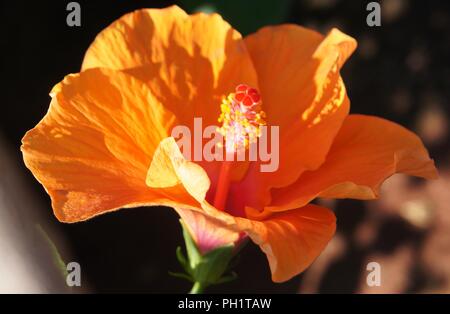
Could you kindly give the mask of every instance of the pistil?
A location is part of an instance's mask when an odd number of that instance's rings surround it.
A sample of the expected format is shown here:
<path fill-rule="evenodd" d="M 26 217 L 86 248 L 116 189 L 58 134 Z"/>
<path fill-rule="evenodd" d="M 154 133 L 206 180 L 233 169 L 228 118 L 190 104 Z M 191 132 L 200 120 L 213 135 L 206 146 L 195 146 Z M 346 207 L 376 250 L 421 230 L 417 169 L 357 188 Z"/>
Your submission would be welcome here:
<path fill-rule="evenodd" d="M 256 142 L 257 138 L 261 136 L 261 131 L 260 127 L 265 124 L 264 118 L 266 114 L 261 109 L 261 98 L 259 93 L 256 89 L 244 84 L 241 84 L 236 87 L 235 92 L 223 99 L 221 106 L 221 113 L 218 120 L 222 125 L 218 130 L 225 139 L 225 153 L 227 158 L 222 163 L 218 179 L 213 205 L 220 210 L 225 210 L 227 197 L 231 181 L 231 173 L 233 166 L 233 162 L 228 160 L 235 160 L 234 154 L 247 150 L 250 144 Z"/>

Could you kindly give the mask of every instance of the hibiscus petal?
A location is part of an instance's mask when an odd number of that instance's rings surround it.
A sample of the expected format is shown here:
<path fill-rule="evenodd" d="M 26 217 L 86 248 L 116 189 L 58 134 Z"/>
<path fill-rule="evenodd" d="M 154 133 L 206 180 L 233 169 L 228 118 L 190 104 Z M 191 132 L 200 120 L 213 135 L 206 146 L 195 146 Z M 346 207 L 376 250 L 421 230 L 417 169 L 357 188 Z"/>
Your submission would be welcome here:
<path fill-rule="evenodd" d="M 180 185 L 184 187 L 186 194 L 192 196 L 198 203 L 198 207 L 186 207 L 180 199 L 180 194 L 167 195 L 171 200 L 180 204 L 174 207 L 184 222 L 194 240 L 202 253 L 206 252 L 217 247 L 233 243 L 239 239 L 239 232 L 228 227 L 229 223 L 234 223 L 234 219 L 230 216 L 217 210 L 211 206 L 207 206 L 209 210 L 202 209 L 202 204 L 205 203 L 205 196 L 210 186 L 210 182 L 207 174 L 202 167 L 185 159 L 172 136 L 162 140 L 155 153 L 151 164 L 149 168 L 146 181 L 148 186 L 154 188 L 172 188 Z"/>
<path fill-rule="evenodd" d="M 354 39 L 334 29 L 325 37 L 315 31 L 295 25 L 282 25 L 266 27 L 245 38 L 245 42 L 249 51 L 256 69 L 264 108 L 267 114 L 267 121 L 272 125 L 288 126 L 301 121 L 302 115 L 312 110 L 312 106 L 326 106 L 325 102 L 316 104 L 326 84 L 329 73 L 337 63 L 336 71 L 340 68 L 356 47 L 356 43 Z M 308 117 L 307 121 L 303 121 L 303 125 L 307 125 L 316 117 Z"/>
<path fill-rule="evenodd" d="M 180 216 L 189 231 L 201 253 L 204 254 L 216 248 L 227 245 L 233 244 L 240 239 L 241 234 L 223 221 L 201 211 L 194 210 L 181 207 L 176 207 L 175 209 Z"/>
<path fill-rule="evenodd" d="M 48 113 L 39 124 L 24 136 L 21 147 L 26 165 L 51 196 L 54 212 L 58 219 L 65 222 L 73 222 L 87 219 L 102 213 L 124 207 L 138 206 L 145 204 L 169 204 L 162 193 L 153 191 L 145 185 L 146 173 L 154 151 L 162 138 L 166 137 L 168 133 L 167 127 L 174 121 L 173 115 L 162 107 L 143 83 L 128 75 L 117 71 L 102 69 L 92 69 L 79 74 L 68 76 L 52 90 L 52 99 Z"/>
<path fill-rule="evenodd" d="M 304 173 L 294 185 L 273 191 L 273 202 L 268 210 L 275 211 L 284 210 L 304 205 L 316 197 L 339 198 L 370 199 L 376 198 L 379 193 L 379 188 L 383 181 L 395 173 L 402 173 L 425 178 L 437 178 L 437 171 L 433 162 L 419 137 L 410 131 L 397 124 L 377 117 L 360 115 L 350 115 L 345 121 L 333 144 L 326 161 L 318 170 Z"/>
<path fill-rule="evenodd" d="M 282 282 L 288 280 L 306 269 L 322 251 L 335 233 L 336 221 L 334 214 L 329 210 L 325 208 L 310 204 L 304 207 L 286 212 L 275 214 L 268 219 L 263 221 L 252 221 L 244 219 L 238 219 L 238 224 L 241 229 L 246 232 L 256 244 L 258 244 L 267 256 L 272 274 L 272 280 L 275 282 Z"/>
<path fill-rule="evenodd" d="M 163 188 L 172 187 L 182 183 L 186 190 L 186 191 L 196 199 L 200 203 L 204 201 L 207 192 L 210 186 L 210 181 L 206 173 L 201 166 L 186 160 L 180 150 L 173 137 L 168 137 L 161 141 L 154 155 L 147 174 L 146 183 L 149 187 L 156 188 Z M 175 195 L 173 199 L 177 199 Z"/>
<path fill-rule="evenodd" d="M 246 199 L 244 203 L 258 208 L 270 202 L 269 188 L 286 186 L 294 182 L 303 171 L 316 169 L 323 163 L 333 140 L 349 111 L 349 102 L 344 85 L 339 73 L 340 68 L 356 47 L 356 40 L 334 29 L 325 37 L 313 31 L 294 25 L 283 25 L 274 27 L 266 27 L 245 39 L 257 71 L 263 107 L 267 114 L 268 126 L 280 126 L 280 157 L 279 168 L 274 172 L 261 173 L 259 163 L 254 163 L 247 174 L 247 178 L 238 189 L 254 191 L 249 194 L 255 199 Z M 253 182 L 259 182 L 256 187 Z"/>
<path fill-rule="evenodd" d="M 236 31 L 217 14 L 203 14 L 188 15 L 176 5 L 163 9 L 141 9 L 125 15 L 113 23 L 99 34 L 89 48 L 84 59 L 82 69 L 101 67 L 124 70 L 147 82 L 157 97 L 182 121 L 190 124 L 194 116 L 204 118 L 204 125 L 216 124 L 220 111 L 221 98 L 233 91 L 238 84 L 243 83 L 256 87 L 257 81 L 255 71 L 240 34 Z"/>

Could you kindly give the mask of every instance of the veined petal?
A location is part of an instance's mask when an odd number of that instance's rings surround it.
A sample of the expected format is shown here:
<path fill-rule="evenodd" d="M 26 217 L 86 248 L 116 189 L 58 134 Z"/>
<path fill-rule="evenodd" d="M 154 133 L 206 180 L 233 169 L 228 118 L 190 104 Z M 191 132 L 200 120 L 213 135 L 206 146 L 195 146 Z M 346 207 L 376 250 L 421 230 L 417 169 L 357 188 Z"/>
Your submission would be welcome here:
<path fill-rule="evenodd" d="M 102 67 L 124 70 L 147 82 L 154 93 L 183 123 L 192 123 L 192 117 L 203 117 L 205 125 L 215 124 L 220 111 L 219 105 L 222 97 L 228 95 L 238 84 L 243 83 L 257 87 L 256 74 L 249 55 L 240 34 L 236 31 L 217 14 L 203 14 L 188 15 L 176 5 L 163 9 L 141 9 L 125 15 L 113 23 L 99 34 L 89 48 L 84 59 L 82 69 Z"/>
<path fill-rule="evenodd" d="M 259 89 L 267 116 L 266 121 L 271 125 L 289 126 L 296 123 L 302 122 L 305 127 L 314 120 L 326 104 L 327 99 L 320 99 L 325 88 L 329 84 L 328 79 L 330 70 L 338 71 L 356 47 L 356 40 L 334 29 L 325 37 L 315 31 L 296 25 L 281 25 L 277 26 L 264 27 L 256 33 L 245 38 L 245 42 L 250 53 L 258 75 Z"/>
<path fill-rule="evenodd" d="M 234 223 L 233 217 L 217 210 L 211 206 L 208 206 L 209 210 L 202 208 L 205 202 L 205 197 L 210 185 L 210 181 L 207 174 L 202 167 L 185 159 L 172 136 L 162 140 L 154 155 L 152 162 L 149 168 L 146 181 L 148 186 L 154 188 L 174 188 L 181 185 L 188 194 L 198 202 L 197 208 L 182 206 L 187 202 L 179 199 L 183 194 L 173 194 L 169 196 L 172 201 L 181 204 L 173 207 L 183 220 L 191 235 L 202 253 L 206 252 L 217 247 L 234 243 L 239 239 L 239 232 L 228 227 L 228 225 Z"/>
<path fill-rule="evenodd" d="M 176 207 L 175 209 L 180 216 L 189 231 L 201 253 L 204 254 L 216 248 L 236 243 L 241 237 L 241 233 L 237 231 L 220 219 L 218 219 L 204 212 L 180 207 Z"/>
<path fill-rule="evenodd" d="M 145 184 L 146 174 L 154 151 L 162 138 L 167 136 L 169 127 L 175 120 L 174 116 L 161 105 L 144 84 L 131 76 L 117 71 L 102 69 L 92 69 L 79 74 L 69 75 L 52 90 L 52 100 L 48 112 L 35 128 L 26 133 L 22 141 L 22 150 L 25 164 L 44 187 L 51 197 L 54 212 L 58 219 L 65 222 L 73 222 L 87 219 L 102 213 L 124 207 L 139 206 L 145 204 L 165 204 L 170 205 L 162 192 L 149 189 Z"/>
<path fill-rule="evenodd" d="M 318 170 L 304 173 L 294 185 L 273 191 L 273 202 L 267 210 L 274 211 L 285 210 L 306 204 L 316 197 L 337 198 L 372 199 L 377 197 L 379 193 L 379 188 L 383 181 L 395 173 L 402 173 L 431 179 L 437 177 L 437 171 L 432 160 L 419 137 L 412 132 L 397 124 L 377 117 L 360 115 L 349 115 L 342 128 L 336 137 L 326 161 Z"/>
<path fill-rule="evenodd" d="M 204 201 L 207 192 L 210 186 L 210 181 L 206 173 L 202 167 L 185 159 L 173 137 L 168 137 L 161 141 L 154 155 L 146 177 L 146 183 L 149 187 L 156 188 L 164 188 L 173 187 L 181 183 L 190 195 L 200 203 Z"/>
<path fill-rule="evenodd" d="M 237 218 L 238 227 L 247 233 L 254 242 L 260 246 L 260 247 L 267 256 L 272 274 L 272 280 L 275 282 L 282 282 L 290 279 L 305 270 L 319 255 L 335 233 L 336 221 L 334 214 L 329 210 L 325 208 L 310 204 L 305 207 L 273 215 L 265 221 L 253 221 L 245 219 Z"/>
<path fill-rule="evenodd" d="M 333 140 L 349 111 L 349 103 L 344 84 L 339 73 L 340 68 L 356 47 L 356 40 L 334 29 L 325 37 L 313 31 L 294 25 L 283 25 L 264 28 L 245 39 L 257 72 L 263 107 L 266 112 L 268 126 L 280 126 L 280 159 L 278 171 L 272 172 L 260 173 L 259 163 L 254 163 L 247 173 L 247 178 L 239 189 L 251 189 L 255 199 L 246 200 L 246 204 L 259 209 L 270 202 L 270 188 L 286 186 L 293 183 L 304 171 L 317 169 L 324 161 Z M 259 182 L 256 187 L 253 182 Z"/>

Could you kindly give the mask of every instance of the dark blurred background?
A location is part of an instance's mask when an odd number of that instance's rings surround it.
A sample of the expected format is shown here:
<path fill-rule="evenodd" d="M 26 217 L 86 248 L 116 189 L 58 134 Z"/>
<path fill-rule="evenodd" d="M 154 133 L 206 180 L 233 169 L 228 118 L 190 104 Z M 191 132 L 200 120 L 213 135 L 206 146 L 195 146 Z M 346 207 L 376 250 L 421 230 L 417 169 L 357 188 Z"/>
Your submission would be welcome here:
<path fill-rule="evenodd" d="M 82 288 L 74 288 L 74 292 L 187 292 L 190 284 L 168 276 L 167 270 L 179 271 L 175 256 L 175 248 L 183 242 L 176 214 L 172 209 L 162 207 L 127 209 L 101 216 L 89 221 L 70 225 L 59 223 L 52 213 L 48 196 L 24 166 L 19 148 L 21 137 L 45 115 L 50 99 L 47 93 L 67 74 L 79 71 L 84 53 L 96 35 L 109 24 L 127 12 L 143 7 L 161 7 L 177 4 L 188 12 L 203 11 L 219 13 L 245 36 L 265 25 L 284 23 L 296 23 L 325 33 L 334 26 L 359 40 L 359 48 L 344 67 L 343 75 L 352 104 L 351 112 L 376 115 L 395 121 L 417 132 L 424 141 L 439 169 L 442 178 L 429 182 L 396 175 L 387 182 L 380 200 L 369 202 L 352 201 L 324 202 L 336 211 L 339 232 L 324 252 L 308 271 L 283 284 L 272 284 L 266 257 L 256 246 L 249 245 L 244 249 L 236 270 L 240 277 L 237 281 L 212 288 L 211 292 L 293 293 L 297 292 L 358 293 L 450 292 L 450 174 L 449 167 L 450 33 L 450 1 L 434 1 L 382 0 L 382 27 L 369 27 L 366 23 L 368 1 L 328 0 L 290 0 L 264 1 L 260 0 L 184 1 L 79 1 L 82 12 L 82 27 L 67 27 L 66 21 L 68 1 L 2 1 L 0 15 L 1 60 L 0 161 L 0 292 L 64 292 L 65 285 L 52 261 L 50 244 L 36 226 L 41 226 L 58 249 L 64 262 L 77 261 L 82 267 Z M 376 261 L 381 265 L 382 283 L 380 287 L 368 287 L 365 282 L 367 262 Z"/>

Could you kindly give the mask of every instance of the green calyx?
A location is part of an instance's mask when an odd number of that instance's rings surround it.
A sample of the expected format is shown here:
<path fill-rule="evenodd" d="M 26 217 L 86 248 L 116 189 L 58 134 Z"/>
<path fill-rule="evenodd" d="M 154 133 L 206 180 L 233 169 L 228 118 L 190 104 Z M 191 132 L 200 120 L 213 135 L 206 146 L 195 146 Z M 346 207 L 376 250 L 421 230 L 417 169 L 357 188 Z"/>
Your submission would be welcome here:
<path fill-rule="evenodd" d="M 231 281 L 237 278 L 236 273 L 230 271 L 230 265 L 233 255 L 234 245 L 232 244 L 216 248 L 202 255 L 187 229 L 181 221 L 187 254 L 187 259 L 184 255 L 181 247 L 177 247 L 176 254 L 178 260 L 185 272 L 183 273 L 170 273 L 171 275 L 188 280 L 194 283 L 194 285 L 190 293 L 202 293 L 206 287 Z"/>

